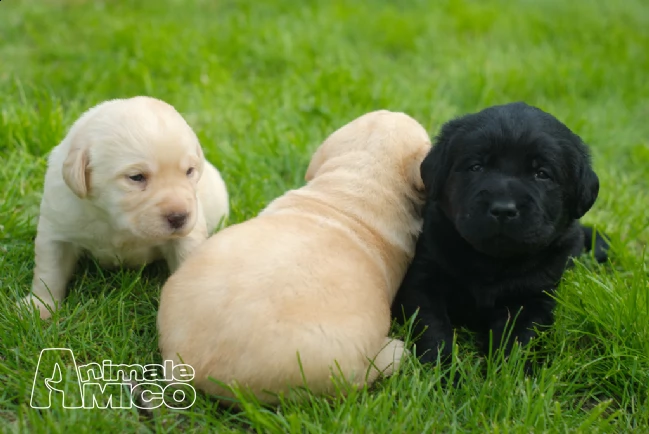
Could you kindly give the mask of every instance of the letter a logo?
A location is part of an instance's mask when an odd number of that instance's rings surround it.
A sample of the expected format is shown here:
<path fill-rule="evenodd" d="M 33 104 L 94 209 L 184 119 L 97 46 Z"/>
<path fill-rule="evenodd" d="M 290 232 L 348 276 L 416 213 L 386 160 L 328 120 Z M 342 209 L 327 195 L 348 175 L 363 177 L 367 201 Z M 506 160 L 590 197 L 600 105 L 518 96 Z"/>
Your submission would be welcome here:
<path fill-rule="evenodd" d="M 43 409 L 50 408 L 52 404 L 52 397 L 53 393 L 59 393 L 63 407 L 68 409 L 83 408 L 83 397 L 79 375 L 75 359 L 72 350 L 64 348 L 50 348 L 41 350 L 36 370 L 32 390 L 30 405 L 32 408 Z"/>

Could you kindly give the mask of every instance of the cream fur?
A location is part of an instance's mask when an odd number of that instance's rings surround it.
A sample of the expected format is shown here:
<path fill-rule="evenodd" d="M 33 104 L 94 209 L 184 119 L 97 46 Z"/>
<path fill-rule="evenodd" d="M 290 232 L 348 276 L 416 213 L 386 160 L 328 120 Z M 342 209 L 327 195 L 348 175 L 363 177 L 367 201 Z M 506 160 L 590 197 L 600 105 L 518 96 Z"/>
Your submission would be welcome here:
<path fill-rule="evenodd" d="M 35 243 L 35 264 L 32 293 L 21 301 L 36 304 L 42 319 L 50 316 L 47 306 L 54 310 L 66 293 L 66 288 L 78 259 L 83 252 L 88 252 L 104 266 L 139 266 L 164 257 L 172 272 L 196 246 L 203 242 L 229 212 L 227 189 L 219 173 L 204 157 L 200 144 L 192 129 L 172 106 L 162 101 L 147 96 L 103 102 L 87 111 L 75 122 L 62 142 L 53 149 L 49 157 Z M 171 227 L 166 216 L 172 213 L 189 213 L 185 226 L 177 229 Z M 127 177 L 145 173 L 145 182 L 136 182 Z"/>
<path fill-rule="evenodd" d="M 334 392 L 331 375 L 338 372 L 337 362 L 345 379 L 355 385 L 370 383 L 378 377 L 380 371 L 389 376 L 397 366 L 404 351 L 402 342 L 389 339 L 390 305 L 414 253 L 416 238 L 421 229 L 420 209 L 423 202 L 423 186 L 418 167 L 431 146 L 428 135 L 421 125 L 405 114 L 380 111 L 361 116 L 332 134 L 314 154 L 306 174 L 307 186 L 288 192 L 268 205 L 257 217 L 219 232 L 199 247 L 167 282 L 162 290 L 158 324 L 163 359 L 190 364 L 196 371 L 195 386 L 210 393 L 231 397 L 230 392 L 209 379 L 213 378 L 226 384 L 238 384 L 268 403 L 278 402 L 274 394 L 289 394 L 291 389 L 304 385 L 297 356 L 298 352 L 309 390 L 320 395 Z"/>

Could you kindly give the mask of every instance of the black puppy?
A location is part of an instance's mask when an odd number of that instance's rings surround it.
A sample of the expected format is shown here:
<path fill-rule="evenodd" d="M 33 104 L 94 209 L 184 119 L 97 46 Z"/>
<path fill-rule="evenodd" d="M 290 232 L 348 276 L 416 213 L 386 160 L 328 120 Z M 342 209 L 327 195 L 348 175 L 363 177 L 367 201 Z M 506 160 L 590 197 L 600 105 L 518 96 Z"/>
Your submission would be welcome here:
<path fill-rule="evenodd" d="M 393 315 L 399 320 L 408 319 L 418 310 L 414 336 L 420 335 L 416 351 L 422 363 L 435 361 L 439 353 L 444 359 L 452 352 L 453 326 L 465 326 L 480 333 L 484 352 L 488 351 L 491 331 L 493 349 L 502 347 L 508 355 L 514 342 L 526 344 L 535 336 L 534 326 L 551 326 L 555 301 L 548 295 L 554 292 L 570 260 L 591 246 L 592 230 L 581 226 L 578 221 L 593 205 L 599 192 L 599 181 L 591 166 L 588 149 L 579 137 L 553 116 L 537 108 L 520 102 L 493 107 L 452 120 L 443 126 L 434 146 L 420 166 L 427 196 L 424 212 L 424 226 L 418 241 L 415 256 L 393 304 Z M 596 258 L 601 262 L 606 260 L 606 242 L 599 236 L 596 242 Z"/>

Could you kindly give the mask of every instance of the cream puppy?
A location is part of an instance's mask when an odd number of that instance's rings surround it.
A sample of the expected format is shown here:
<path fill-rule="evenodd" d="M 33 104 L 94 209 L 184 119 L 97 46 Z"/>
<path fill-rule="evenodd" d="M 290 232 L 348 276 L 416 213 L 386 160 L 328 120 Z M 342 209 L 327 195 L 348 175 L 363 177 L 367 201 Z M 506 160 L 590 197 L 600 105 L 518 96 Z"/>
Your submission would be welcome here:
<path fill-rule="evenodd" d="M 158 317 L 159 341 L 163 359 L 191 365 L 195 371 L 195 385 L 206 392 L 228 397 L 233 395 L 211 379 L 228 384 L 237 384 L 267 403 L 277 403 L 277 394 L 291 395 L 291 389 L 305 385 L 317 395 L 336 391 L 331 377 L 340 373 L 354 386 L 373 382 L 381 371 L 388 376 L 396 368 L 404 351 L 402 341 L 388 339 L 391 303 L 413 254 L 417 235 L 421 229 L 420 209 L 423 202 L 423 186 L 418 167 L 431 147 L 428 135 L 421 125 L 405 114 L 379 111 L 364 115 L 338 130 L 321 145 L 312 158 L 306 174 L 307 186 L 288 192 L 268 205 L 257 217 L 219 232 L 198 248 L 169 279 L 163 288 Z"/>
<path fill-rule="evenodd" d="M 134 97 L 103 102 L 87 111 L 75 122 L 62 142 L 53 149 L 49 157 L 35 243 L 35 264 L 32 293 L 21 301 L 35 304 L 39 308 L 41 318 L 46 318 L 66 294 L 66 288 L 80 255 L 87 251 L 103 266 L 139 266 L 164 257 L 172 272 L 229 214 L 228 193 L 219 172 L 205 159 L 196 135 L 180 114 L 168 103 L 149 97 Z"/>

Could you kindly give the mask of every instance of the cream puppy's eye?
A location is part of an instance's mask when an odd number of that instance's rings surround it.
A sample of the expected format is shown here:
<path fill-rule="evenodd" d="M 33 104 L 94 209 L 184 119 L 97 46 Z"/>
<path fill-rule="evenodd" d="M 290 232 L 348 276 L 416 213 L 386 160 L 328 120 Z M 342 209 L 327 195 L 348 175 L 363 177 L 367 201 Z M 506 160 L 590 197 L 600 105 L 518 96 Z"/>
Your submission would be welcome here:
<path fill-rule="evenodd" d="M 188 177 L 193 175 L 195 171 L 195 168 L 194 167 L 190 167 L 187 171 L 186 174 Z"/>
<path fill-rule="evenodd" d="M 142 174 L 138 174 L 134 175 L 128 176 L 129 179 L 135 182 L 142 182 L 146 181 L 146 177 Z"/>

